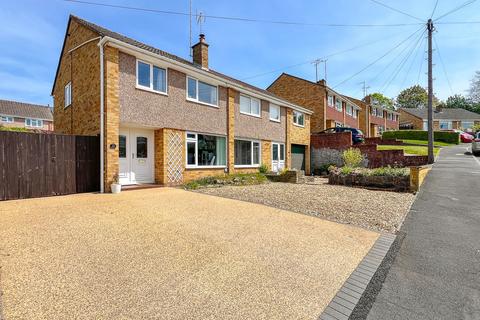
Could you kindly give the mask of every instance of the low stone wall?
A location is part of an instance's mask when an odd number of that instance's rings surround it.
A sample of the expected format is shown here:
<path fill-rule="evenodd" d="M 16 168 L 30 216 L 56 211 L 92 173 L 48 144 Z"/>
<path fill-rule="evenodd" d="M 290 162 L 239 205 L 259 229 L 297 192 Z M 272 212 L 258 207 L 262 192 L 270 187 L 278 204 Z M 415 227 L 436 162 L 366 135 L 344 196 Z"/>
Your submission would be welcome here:
<path fill-rule="evenodd" d="M 304 171 L 298 170 L 289 170 L 282 174 L 268 174 L 266 175 L 267 179 L 268 179 L 273 182 L 296 183 L 303 183 L 305 175 L 304 176 Z"/>
<path fill-rule="evenodd" d="M 411 167 L 410 168 L 410 190 L 413 192 L 417 192 L 420 188 L 429 171 L 431 168 L 431 166 L 413 166 Z"/>
<path fill-rule="evenodd" d="M 331 172 L 328 177 L 329 183 L 334 185 L 355 186 L 369 188 L 382 189 L 391 191 L 404 192 L 410 192 L 410 177 L 408 176 L 403 177 L 383 176 L 367 176 L 354 174 L 346 175 Z"/>

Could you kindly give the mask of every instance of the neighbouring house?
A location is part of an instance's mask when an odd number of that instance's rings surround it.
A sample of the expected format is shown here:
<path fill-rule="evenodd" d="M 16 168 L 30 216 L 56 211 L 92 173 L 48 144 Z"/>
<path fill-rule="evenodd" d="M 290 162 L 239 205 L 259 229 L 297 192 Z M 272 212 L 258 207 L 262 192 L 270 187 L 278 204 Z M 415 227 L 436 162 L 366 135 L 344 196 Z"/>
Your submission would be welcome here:
<path fill-rule="evenodd" d="M 350 99 L 328 87 L 325 80 L 314 82 L 288 74 L 283 73 L 266 89 L 269 91 L 296 104 L 303 106 L 313 112 L 311 119 L 311 132 L 315 133 L 329 128 L 342 126 L 360 129 L 359 116 L 360 107 Z"/>
<path fill-rule="evenodd" d="M 457 129 L 466 130 L 471 129 L 473 125 L 480 124 L 480 114 L 475 113 L 461 108 L 444 108 L 438 107 L 434 110 L 433 119 L 433 130 L 446 130 Z M 399 108 L 400 116 L 400 129 L 428 130 L 428 109 L 426 108 L 419 109 L 415 108 Z"/>
<path fill-rule="evenodd" d="M 367 96 L 364 100 L 359 100 L 351 97 L 347 97 L 361 108 L 359 112 L 359 118 L 360 128 L 364 133 L 366 137 L 376 137 L 381 136 L 384 131 L 397 130 L 399 129 L 399 119 L 400 113 L 396 111 L 380 106 L 372 101 L 371 96 Z"/>
<path fill-rule="evenodd" d="M 52 131 L 54 130 L 52 109 L 48 106 L 15 101 L 7 100 L 0 100 L 0 126 L 9 127 L 15 127 L 48 131 Z"/>
<path fill-rule="evenodd" d="M 213 70 L 209 67 L 209 48 L 204 35 L 200 35 L 199 42 L 193 46 L 193 62 L 119 34 L 74 16 L 70 16 L 53 87 L 55 131 L 61 133 L 92 135 L 100 135 L 101 145 L 102 190 L 110 191 L 110 185 L 118 176 L 121 184 L 155 183 L 174 186 L 200 177 L 229 173 L 255 172 L 262 163 L 273 171 L 289 168 L 302 169 L 308 174 L 310 170 L 310 110 L 281 98 L 268 91 L 253 86 Z"/>

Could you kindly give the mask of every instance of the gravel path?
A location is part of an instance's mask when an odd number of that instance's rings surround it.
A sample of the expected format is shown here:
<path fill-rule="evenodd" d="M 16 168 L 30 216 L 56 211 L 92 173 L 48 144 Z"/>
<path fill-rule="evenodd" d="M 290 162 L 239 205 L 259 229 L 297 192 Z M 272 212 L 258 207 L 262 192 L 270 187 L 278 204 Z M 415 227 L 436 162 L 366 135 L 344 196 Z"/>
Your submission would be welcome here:
<path fill-rule="evenodd" d="M 258 203 L 282 209 L 320 217 L 343 223 L 356 225 L 362 227 L 379 231 L 396 232 L 400 227 L 415 197 L 409 193 L 401 193 L 382 191 L 376 191 L 358 188 L 328 185 L 326 178 L 315 178 L 315 182 L 307 184 L 271 183 L 249 186 L 230 186 L 200 189 L 196 192 Z"/>

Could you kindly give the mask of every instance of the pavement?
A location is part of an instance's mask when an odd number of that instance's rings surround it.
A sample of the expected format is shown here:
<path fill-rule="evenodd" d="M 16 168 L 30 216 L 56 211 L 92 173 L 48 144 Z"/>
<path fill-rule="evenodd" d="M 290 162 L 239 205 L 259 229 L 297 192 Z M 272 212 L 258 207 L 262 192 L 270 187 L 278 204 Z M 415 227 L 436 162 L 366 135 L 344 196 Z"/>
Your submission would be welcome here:
<path fill-rule="evenodd" d="M 480 319 L 480 159 L 464 153 L 468 150 L 465 145 L 443 148 L 437 161 L 428 175 L 401 229 L 406 235 L 384 283 L 368 315 L 368 320 L 383 319 L 449 319 Z"/>
<path fill-rule="evenodd" d="M 86 194 L 0 202 L 0 311 L 6 319 L 213 319 L 316 319 L 322 312 L 379 237 L 378 233 L 355 227 L 261 205 L 189 192 L 171 188 L 158 188 L 123 192 L 117 195 Z"/>

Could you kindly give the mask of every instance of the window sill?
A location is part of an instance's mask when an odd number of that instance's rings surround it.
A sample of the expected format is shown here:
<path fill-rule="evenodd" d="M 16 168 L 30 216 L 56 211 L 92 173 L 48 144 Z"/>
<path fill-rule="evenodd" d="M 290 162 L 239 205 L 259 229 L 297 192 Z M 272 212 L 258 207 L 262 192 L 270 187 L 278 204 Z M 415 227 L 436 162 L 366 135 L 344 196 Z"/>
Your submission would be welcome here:
<path fill-rule="evenodd" d="M 68 104 L 70 105 L 64 106 L 64 110 L 70 107 L 71 107 L 72 104 Z"/>
<path fill-rule="evenodd" d="M 259 118 L 261 118 L 261 116 L 259 115 L 248 113 L 240 111 L 240 115 L 241 114 L 254 117 Z"/>
<path fill-rule="evenodd" d="M 187 101 L 198 104 L 211 107 L 216 108 L 221 108 L 217 105 L 215 105 L 203 102 L 189 98 L 186 98 Z"/>
<path fill-rule="evenodd" d="M 258 168 L 261 166 L 259 165 L 234 165 L 234 168 Z"/>
<path fill-rule="evenodd" d="M 188 170 L 194 170 L 211 169 L 224 169 L 227 167 L 225 166 L 186 166 L 185 169 Z"/>
<path fill-rule="evenodd" d="M 295 123 L 293 123 L 293 125 L 298 127 L 302 128 L 306 127 L 304 125 L 300 125 Z"/>
<path fill-rule="evenodd" d="M 282 121 L 275 119 L 270 119 L 272 118 L 268 119 L 273 122 L 279 123 Z"/>
<path fill-rule="evenodd" d="M 147 87 L 143 87 L 138 85 L 136 85 L 136 89 L 152 93 L 161 95 L 168 96 L 167 92 L 165 92 L 157 91 Z"/>

